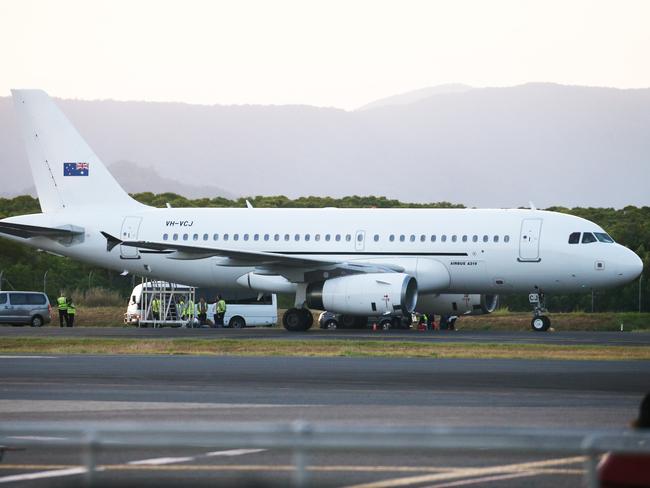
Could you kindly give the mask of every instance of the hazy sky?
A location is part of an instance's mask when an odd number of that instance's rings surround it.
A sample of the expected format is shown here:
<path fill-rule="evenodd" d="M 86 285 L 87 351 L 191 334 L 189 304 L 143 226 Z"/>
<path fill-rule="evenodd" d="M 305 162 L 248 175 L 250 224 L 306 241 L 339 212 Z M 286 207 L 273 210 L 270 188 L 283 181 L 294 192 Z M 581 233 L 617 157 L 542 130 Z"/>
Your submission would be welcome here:
<path fill-rule="evenodd" d="M 43 0 L 0 0 L 0 96 L 8 95 L 11 87 L 43 88 L 52 95 L 65 98 L 176 101 L 209 104 L 306 104 L 353 109 L 375 99 L 427 86 L 455 82 L 479 86 L 504 86 L 536 81 L 628 88 L 650 86 L 650 1 L 545 0 L 353 1 L 284 1 L 234 1 Z"/>

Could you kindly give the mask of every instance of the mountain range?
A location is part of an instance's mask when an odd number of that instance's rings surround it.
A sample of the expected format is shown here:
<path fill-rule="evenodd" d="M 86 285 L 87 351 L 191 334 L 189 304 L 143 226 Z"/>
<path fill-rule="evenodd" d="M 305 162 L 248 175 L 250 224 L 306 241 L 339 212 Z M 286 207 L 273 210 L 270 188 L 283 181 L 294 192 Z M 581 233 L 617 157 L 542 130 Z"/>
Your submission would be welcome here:
<path fill-rule="evenodd" d="M 265 195 L 308 196 L 382 195 L 412 202 L 447 201 L 482 207 L 517 207 L 533 202 L 539 207 L 554 205 L 619 207 L 650 204 L 650 89 L 628 90 L 535 83 L 503 88 L 474 88 L 463 85 L 432 87 L 379 100 L 354 111 L 306 106 L 211 106 L 176 103 L 56 100 L 61 108 L 128 191 L 172 191 L 190 197 Z M 18 195 L 33 186 L 10 97 L 0 97 L 0 195 Z"/>

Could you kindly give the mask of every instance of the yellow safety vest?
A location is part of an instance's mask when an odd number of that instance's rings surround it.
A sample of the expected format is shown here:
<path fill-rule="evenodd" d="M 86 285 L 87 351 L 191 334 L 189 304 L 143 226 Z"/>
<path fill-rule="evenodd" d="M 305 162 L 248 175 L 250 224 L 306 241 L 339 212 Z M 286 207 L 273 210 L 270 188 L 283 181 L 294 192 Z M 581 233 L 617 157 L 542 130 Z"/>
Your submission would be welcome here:
<path fill-rule="evenodd" d="M 62 296 L 57 299 L 58 307 L 59 310 L 67 310 L 68 308 L 67 298 L 63 296 Z"/>
<path fill-rule="evenodd" d="M 159 312 L 160 308 L 160 301 L 157 299 L 153 299 L 151 305 L 152 310 L 155 312 Z"/>
<path fill-rule="evenodd" d="M 193 315 L 194 313 L 194 304 L 192 300 L 189 300 L 187 303 L 186 310 L 186 314 L 189 315 Z"/>
<path fill-rule="evenodd" d="M 223 300 L 219 300 L 217 304 L 217 313 L 225 313 L 226 311 L 227 305 L 226 307 L 226 302 L 222 299 Z"/>
<path fill-rule="evenodd" d="M 68 308 L 67 308 L 69 316 L 70 315 L 74 315 L 76 312 L 76 307 L 72 304 L 68 304 Z"/>

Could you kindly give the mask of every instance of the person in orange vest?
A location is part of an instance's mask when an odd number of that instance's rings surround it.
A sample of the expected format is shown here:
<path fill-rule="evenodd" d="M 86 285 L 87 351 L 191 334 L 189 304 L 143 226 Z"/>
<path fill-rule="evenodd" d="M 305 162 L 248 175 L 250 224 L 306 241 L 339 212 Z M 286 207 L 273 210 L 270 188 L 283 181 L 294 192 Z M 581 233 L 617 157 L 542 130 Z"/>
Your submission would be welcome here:
<path fill-rule="evenodd" d="M 598 468 L 599 472 L 600 486 L 604 488 L 624 487 L 629 488 L 642 487 L 646 487 L 650 486 L 650 455 L 646 454 L 628 454 L 608 453 L 603 458 Z M 650 392 L 643 399 L 640 406 L 638 418 L 631 423 L 631 427 L 635 429 L 650 429 Z"/>

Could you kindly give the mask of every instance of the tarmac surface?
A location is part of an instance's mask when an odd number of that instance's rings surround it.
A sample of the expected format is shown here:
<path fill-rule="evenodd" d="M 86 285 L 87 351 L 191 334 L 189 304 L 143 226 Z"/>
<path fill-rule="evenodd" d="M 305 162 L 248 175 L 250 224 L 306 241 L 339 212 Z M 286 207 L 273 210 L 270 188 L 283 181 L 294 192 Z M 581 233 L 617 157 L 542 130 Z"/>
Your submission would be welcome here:
<path fill-rule="evenodd" d="M 61 421 L 107 423 L 115 421 L 166 422 L 177 426 L 200 422 L 290 422 L 298 419 L 334 425 L 538 427 L 554 431 L 578 428 L 619 431 L 636 415 L 640 400 L 650 385 L 650 362 L 402 359 L 350 358 L 159 356 L 70 356 L 0 355 L 0 427 L 22 421 Z M 584 469 L 583 458 L 571 455 L 482 452 L 392 452 L 383 454 L 337 450 L 313 454 L 309 459 L 309 486 L 352 486 L 362 484 L 373 487 L 410 486 L 579 486 Z M 141 448 L 102 452 L 97 460 L 104 468 L 95 478 L 105 486 L 247 485 L 285 486 L 293 476 L 292 453 L 276 449 L 259 450 L 236 444 L 227 449 Z M 0 482 L 34 486 L 81 486 L 85 475 L 79 450 L 48 447 L 48 439 L 34 439 L 37 445 L 20 451 L 7 451 L 0 466 Z M 157 332 L 221 333 L 225 331 L 163 331 Z"/>
<path fill-rule="evenodd" d="M 40 328 L 0 326 L 0 337 L 40 337 L 135 338 L 181 338 L 204 339 L 215 338 L 280 340 L 366 340 L 428 342 L 454 342 L 552 344 L 568 345 L 633 346 L 650 346 L 650 333 L 563 331 L 548 332 L 474 331 L 465 330 L 449 331 L 384 330 L 374 332 L 370 329 L 354 330 L 323 330 L 316 328 L 301 333 L 289 332 L 282 328 L 211 329 L 164 328 L 106 327 L 94 327 L 64 328 L 48 326 Z"/>

